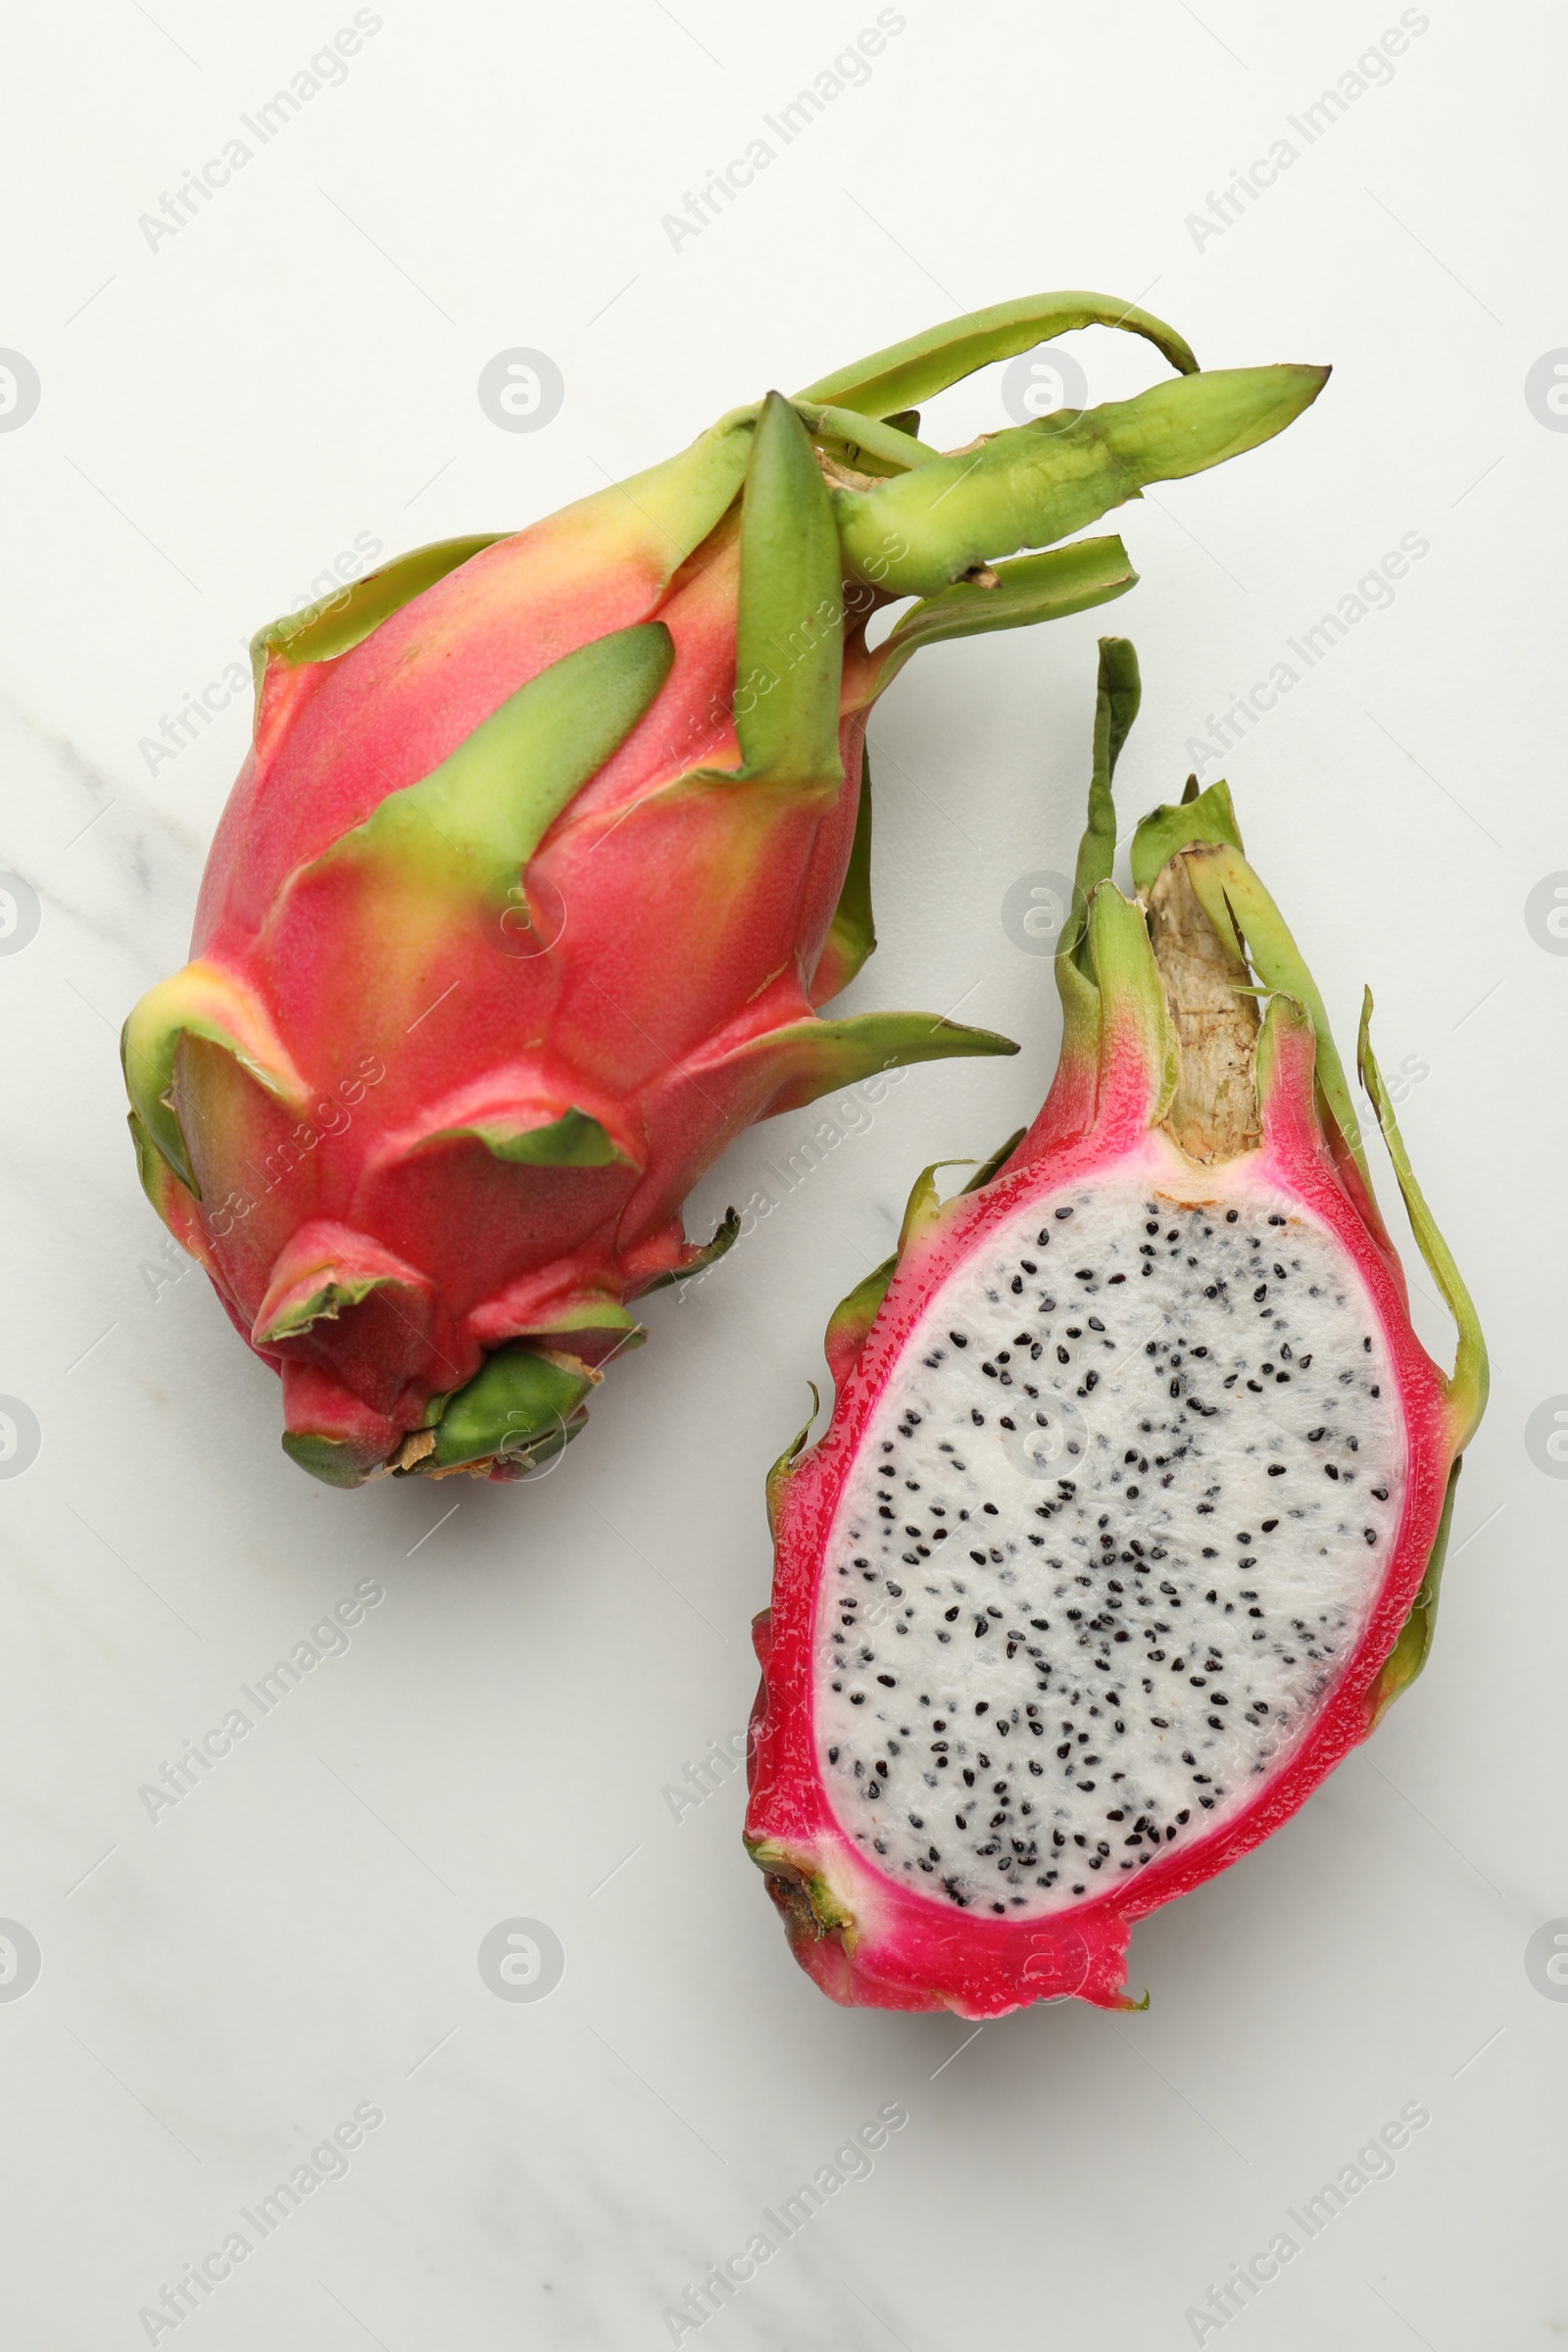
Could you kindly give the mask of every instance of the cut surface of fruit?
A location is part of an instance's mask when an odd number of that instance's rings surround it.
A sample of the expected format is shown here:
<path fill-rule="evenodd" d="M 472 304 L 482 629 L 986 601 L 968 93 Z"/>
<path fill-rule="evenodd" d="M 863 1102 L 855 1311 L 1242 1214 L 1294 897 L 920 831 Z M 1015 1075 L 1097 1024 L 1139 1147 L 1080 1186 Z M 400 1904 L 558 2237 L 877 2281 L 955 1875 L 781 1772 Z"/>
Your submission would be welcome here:
<path fill-rule="evenodd" d="M 817 1757 L 836 1821 L 856 1842 L 957 1904 L 1033 1917 L 1227 1822 L 1290 1756 L 1361 1635 L 1384 1578 L 1405 1487 L 1405 1446 L 1376 1306 L 1333 1235 L 1279 1187 L 1217 1187 L 1196 1202 L 1173 1154 L 1152 1152 L 1143 1178 L 1040 1195 L 986 1238 L 910 1330 L 902 1377 L 879 1396 L 834 1519 L 815 1649 Z"/>
<path fill-rule="evenodd" d="M 1386 1123 L 1419 1241 L 1460 1323 L 1455 1375 L 1446 1380 L 1410 1331 L 1402 1276 L 1373 1201 L 1332 1040 L 1313 1031 L 1291 939 L 1246 865 L 1225 788 L 1146 820 L 1133 855 L 1147 881 L 1135 906 L 1107 881 L 1114 708 L 1137 708 L 1131 648 L 1103 646 L 1099 761 L 1077 904 L 1058 971 L 1068 1017 L 1061 1065 L 1041 1119 L 978 1187 L 942 1207 L 928 1170 L 912 1197 L 898 1256 L 846 1300 L 829 1332 L 836 1410 L 819 1446 L 785 1457 L 769 1485 L 778 1547 L 773 1607 L 761 1621 L 749 1838 L 803 1963 L 834 1998 L 986 2016 L 1061 1992 L 1121 2004 L 1130 1922 L 1239 1857 L 1292 1812 L 1418 1668 L 1430 1632 L 1456 1460 L 1485 1401 L 1485 1357 L 1468 1299 L 1408 1173 L 1363 1030 L 1361 1063 Z M 1253 964 L 1276 979 L 1262 1019 L 1234 920 L 1248 878 Z M 1234 896 L 1205 900 L 1209 853 L 1223 851 Z"/>

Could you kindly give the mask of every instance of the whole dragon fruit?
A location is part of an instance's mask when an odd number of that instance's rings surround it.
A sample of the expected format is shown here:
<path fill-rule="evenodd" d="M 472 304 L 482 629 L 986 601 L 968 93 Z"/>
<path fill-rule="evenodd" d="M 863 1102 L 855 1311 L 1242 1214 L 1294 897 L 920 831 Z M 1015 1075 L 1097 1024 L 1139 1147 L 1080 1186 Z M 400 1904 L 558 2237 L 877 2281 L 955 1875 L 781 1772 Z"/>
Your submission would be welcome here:
<path fill-rule="evenodd" d="M 990 2016 L 1063 1993 L 1121 2007 L 1129 1924 L 1241 1857 L 1287 1818 L 1422 1668 L 1430 1642 L 1460 1454 L 1485 1407 L 1487 1356 L 1469 1298 L 1411 1174 L 1362 1019 L 1358 1056 L 1420 1250 L 1459 1327 L 1455 1372 L 1446 1379 L 1412 1334 L 1401 1268 L 1375 1203 L 1349 1093 L 1317 991 L 1281 915 L 1247 861 L 1223 782 L 1145 818 L 1131 845 L 1137 904 L 1114 888 L 1111 770 L 1139 699 L 1131 646 L 1102 640 L 1095 770 L 1070 922 L 1056 962 L 1065 1025 L 1058 1070 L 1040 1118 L 956 1199 L 939 1206 L 931 1169 L 915 1184 L 897 1253 L 841 1305 L 827 1332 L 837 1403 L 827 1435 L 802 1459 L 803 1431 L 768 1485 L 778 1556 L 771 1612 L 757 1621 L 760 1665 L 747 1836 L 802 1964 L 836 2001 Z"/>
<path fill-rule="evenodd" d="M 1004 305 L 893 348 L 806 391 L 729 414 L 681 455 L 512 536 L 425 547 L 257 638 L 255 739 L 208 859 L 189 965 L 144 997 L 126 1023 L 123 1058 L 143 1185 L 174 1235 L 201 1259 L 241 1336 L 281 1373 L 288 1452 L 321 1479 L 350 1486 L 382 1469 L 518 1476 L 567 1442 L 609 1356 L 643 1336 L 628 1305 L 732 1240 L 733 1217 L 703 1250 L 685 1243 L 680 1204 L 694 1182 L 746 1123 L 879 1069 L 949 1054 L 1014 1051 L 1007 1040 L 923 1013 L 817 1017 L 871 953 L 869 804 L 861 760 L 867 708 L 920 644 L 1078 611 L 1124 592 L 1136 577 L 1114 537 L 991 564 L 1064 537 L 1152 480 L 1189 474 L 1269 438 L 1315 397 L 1323 370 L 1286 367 L 1201 375 L 1182 340 L 1148 315 L 1098 296 L 1062 295 Z M 920 442 L 912 404 L 980 367 L 1095 320 L 1149 336 L 1182 373 L 1131 401 L 1045 418 L 947 458 Z M 921 599 L 874 652 L 864 624 L 880 604 Z"/>

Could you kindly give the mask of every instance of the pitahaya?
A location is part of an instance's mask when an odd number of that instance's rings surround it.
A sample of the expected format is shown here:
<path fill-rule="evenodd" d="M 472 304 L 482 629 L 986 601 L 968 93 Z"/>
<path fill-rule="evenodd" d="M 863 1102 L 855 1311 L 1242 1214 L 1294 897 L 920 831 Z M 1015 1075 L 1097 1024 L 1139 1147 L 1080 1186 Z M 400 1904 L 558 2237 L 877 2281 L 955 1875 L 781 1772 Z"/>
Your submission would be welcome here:
<path fill-rule="evenodd" d="M 1130 1923 L 1237 1860 L 1286 1819 L 1419 1671 L 1428 1652 L 1459 1460 L 1486 1401 L 1486 1354 L 1471 1303 L 1409 1169 L 1362 1018 L 1358 1057 L 1420 1250 L 1459 1327 L 1455 1371 L 1446 1379 L 1413 1336 L 1400 1265 L 1376 1206 L 1349 1093 L 1316 989 L 1277 909 L 1247 861 L 1223 782 L 1146 817 L 1132 840 L 1135 904 L 1114 888 L 1111 770 L 1139 699 L 1132 648 L 1102 640 L 1095 770 L 1071 915 L 1057 961 L 1065 1026 L 1058 1070 L 1040 1117 L 959 1197 L 940 1206 L 931 1169 L 915 1184 L 897 1253 L 842 1304 L 827 1332 L 837 1400 L 826 1436 L 803 1456 L 804 1431 L 768 1482 L 778 1557 L 771 1611 L 760 1618 L 748 1839 L 803 1966 L 836 2001 L 988 2017 L 1064 1993 L 1121 2007 Z"/>
<path fill-rule="evenodd" d="M 125 1026 L 125 1068 L 142 1181 L 171 1229 L 202 1261 L 242 1337 L 282 1374 L 287 1451 L 323 1480 L 353 1486 L 380 1469 L 522 1475 L 574 1435 L 607 1358 L 642 1336 L 628 1303 L 732 1239 L 733 1217 L 704 1252 L 685 1243 L 679 1208 L 692 1184 L 744 1124 L 879 1068 L 950 1054 L 1013 1052 L 1008 1040 L 921 1013 L 817 1017 L 871 953 L 869 799 L 860 786 L 866 710 L 912 650 L 932 640 L 1076 612 L 1121 593 L 1135 580 L 1118 539 L 1090 540 L 989 569 L 989 561 L 1061 538 L 1152 480 L 1196 472 L 1275 434 L 1316 395 L 1323 370 L 1286 367 L 1201 375 L 1182 340 L 1146 314 L 1096 296 L 1062 295 L 1001 306 L 884 352 L 800 394 L 729 414 L 679 457 L 508 538 L 458 540 L 419 550 L 257 638 L 255 743 L 223 815 L 204 878 L 190 964 L 145 996 Z M 1136 399 L 1004 432 L 955 458 L 922 444 L 912 404 L 990 362 L 1094 320 L 1148 335 L 1182 372 Z M 864 622 L 880 603 L 923 598 L 874 652 Z"/>

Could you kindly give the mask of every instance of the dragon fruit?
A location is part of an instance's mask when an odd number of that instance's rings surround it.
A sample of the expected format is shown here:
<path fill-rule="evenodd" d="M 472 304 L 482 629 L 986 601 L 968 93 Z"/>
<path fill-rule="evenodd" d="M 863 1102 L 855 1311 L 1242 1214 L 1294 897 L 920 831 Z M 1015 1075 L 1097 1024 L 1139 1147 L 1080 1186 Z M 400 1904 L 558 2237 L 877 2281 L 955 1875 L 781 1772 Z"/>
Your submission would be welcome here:
<path fill-rule="evenodd" d="M 1201 375 L 1182 339 L 1146 314 L 1101 297 L 1063 294 L 1002 306 L 892 348 L 807 390 L 729 414 L 680 456 L 510 537 L 461 539 L 416 551 L 257 638 L 254 744 L 217 832 L 198 906 L 191 962 L 141 1000 L 125 1027 L 124 1062 L 142 1183 L 178 1240 L 202 1261 L 242 1338 L 281 1374 L 287 1452 L 326 1482 L 353 1486 L 381 1471 L 524 1476 L 574 1436 L 609 1358 L 643 1336 L 630 1302 L 727 1246 L 734 1215 L 702 1250 L 684 1240 L 682 1198 L 742 1126 L 878 1069 L 951 1054 L 1011 1053 L 1010 1041 L 924 1013 L 818 1014 L 872 951 L 869 808 L 861 752 L 867 708 L 920 644 L 1085 610 L 1134 584 L 1119 539 L 1090 539 L 1035 555 L 1152 480 L 1190 474 L 1269 438 L 1314 398 L 1323 370 L 1284 367 Z M 1148 336 L 1181 372 L 1134 400 L 1046 418 L 947 458 L 919 440 L 915 403 L 988 363 L 1097 320 Z M 874 651 L 864 625 L 882 604 L 921 599 Z"/>
<path fill-rule="evenodd" d="M 1072 907 L 1056 963 L 1065 1023 L 1058 1069 L 1041 1115 L 959 1197 L 940 1205 L 931 1168 L 915 1183 L 896 1254 L 841 1304 L 826 1337 L 837 1400 L 826 1436 L 803 1455 L 804 1430 L 768 1482 L 777 1559 L 772 1607 L 756 1625 L 763 1678 L 754 1718 L 748 1839 L 803 1966 L 835 2000 L 984 2018 L 1063 1994 L 1123 2007 L 1130 1923 L 1234 1862 L 1287 1819 L 1422 1668 L 1430 1642 L 1459 1459 L 1486 1402 L 1487 1357 L 1470 1300 L 1412 1176 L 1362 1019 L 1358 1058 L 1420 1250 L 1458 1325 L 1455 1371 L 1444 1377 L 1412 1333 L 1401 1267 L 1376 1205 L 1348 1086 L 1314 984 L 1279 912 L 1248 862 L 1223 782 L 1148 816 L 1132 838 L 1133 903 L 1113 886 L 1112 766 L 1139 701 L 1132 648 L 1102 640 L 1094 779 Z"/>

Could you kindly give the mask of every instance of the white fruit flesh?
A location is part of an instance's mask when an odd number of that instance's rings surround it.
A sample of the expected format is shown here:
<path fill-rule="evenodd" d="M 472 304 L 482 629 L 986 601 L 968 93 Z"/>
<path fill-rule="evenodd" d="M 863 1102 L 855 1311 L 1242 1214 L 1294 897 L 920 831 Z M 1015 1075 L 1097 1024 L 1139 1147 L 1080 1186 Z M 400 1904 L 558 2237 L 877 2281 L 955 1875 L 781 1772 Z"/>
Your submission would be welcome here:
<path fill-rule="evenodd" d="M 1292 1753 L 1356 1646 L 1388 1566 L 1406 1477 L 1404 1432 L 1380 1322 L 1359 1274 L 1330 1231 L 1260 1176 L 1256 1155 L 1181 1178 L 1177 1155 L 1152 1139 L 1148 1163 L 1040 1198 L 986 1236 L 946 1282 L 909 1339 L 865 1427 L 828 1541 L 812 1644 L 817 1763 L 838 1822 L 875 1869 L 945 1903 L 1016 1917 L 1050 1913 L 1094 1896 L 1253 1804 Z"/>

